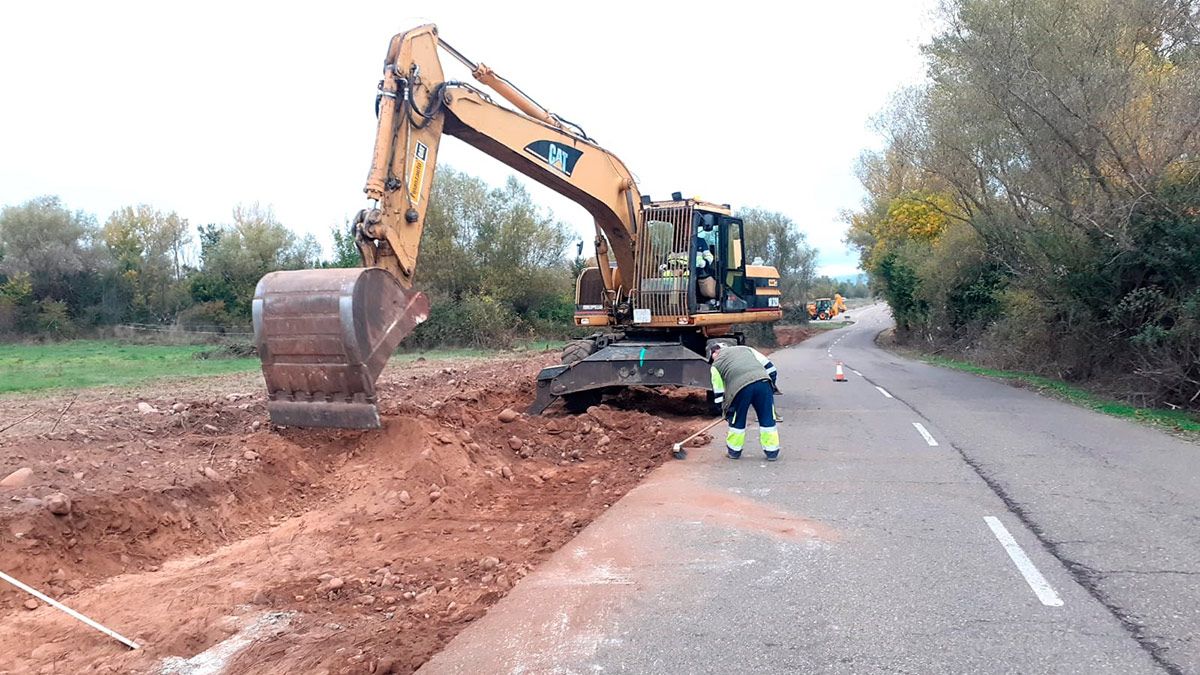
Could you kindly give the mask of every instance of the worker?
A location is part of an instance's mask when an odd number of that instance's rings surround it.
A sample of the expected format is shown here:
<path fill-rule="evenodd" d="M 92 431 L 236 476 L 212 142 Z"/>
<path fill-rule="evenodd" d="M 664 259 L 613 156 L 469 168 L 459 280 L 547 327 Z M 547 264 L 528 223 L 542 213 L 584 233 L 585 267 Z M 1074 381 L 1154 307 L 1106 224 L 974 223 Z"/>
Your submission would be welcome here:
<path fill-rule="evenodd" d="M 760 432 L 760 445 L 768 461 L 775 461 L 779 456 L 780 444 L 774 408 L 774 396 L 778 373 L 774 364 L 763 354 L 748 346 L 725 346 L 715 343 L 710 351 L 712 388 L 714 393 L 714 404 L 720 406 L 722 415 L 728 420 L 727 442 L 727 457 L 738 460 L 742 454 L 750 407 L 754 408 Z"/>
<path fill-rule="evenodd" d="M 701 233 L 696 239 L 695 248 L 695 267 L 697 271 L 696 287 L 699 304 L 710 310 L 719 310 L 716 262 L 714 252 L 715 246 L 711 245 L 705 235 Z"/>

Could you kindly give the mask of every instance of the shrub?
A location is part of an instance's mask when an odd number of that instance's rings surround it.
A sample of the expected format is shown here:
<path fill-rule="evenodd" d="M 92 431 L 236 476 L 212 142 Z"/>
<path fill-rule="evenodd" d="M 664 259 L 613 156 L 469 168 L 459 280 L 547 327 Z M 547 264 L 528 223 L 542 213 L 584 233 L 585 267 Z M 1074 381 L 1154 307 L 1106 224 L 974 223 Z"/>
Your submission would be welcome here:
<path fill-rule="evenodd" d="M 36 325 L 39 332 L 45 335 L 56 338 L 67 338 L 72 337 L 76 334 L 75 326 L 70 317 L 68 308 L 65 302 L 54 300 L 43 300 L 38 303 L 38 310 L 36 318 Z"/>
<path fill-rule="evenodd" d="M 249 327 L 242 317 L 235 316 L 229 312 L 224 301 L 203 302 L 192 306 L 178 313 L 176 317 L 176 325 L 184 330 L 212 332 L 249 332 Z"/>
<path fill-rule="evenodd" d="M 488 296 L 473 296 L 457 301 L 434 302 L 428 319 L 417 328 L 404 342 L 404 348 L 427 348 L 443 346 L 507 348 L 511 346 L 518 336 L 531 337 L 528 327 L 524 326 L 510 307 Z"/>

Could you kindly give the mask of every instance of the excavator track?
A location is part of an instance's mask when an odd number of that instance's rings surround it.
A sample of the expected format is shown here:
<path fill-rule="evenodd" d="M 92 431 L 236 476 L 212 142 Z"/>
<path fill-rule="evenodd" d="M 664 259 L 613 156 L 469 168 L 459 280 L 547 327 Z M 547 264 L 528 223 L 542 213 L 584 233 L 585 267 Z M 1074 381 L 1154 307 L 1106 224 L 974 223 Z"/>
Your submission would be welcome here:
<path fill-rule="evenodd" d="M 257 345 L 268 392 L 268 411 L 272 423 L 281 426 L 311 427 L 380 428 L 381 421 L 376 401 L 375 382 L 386 363 L 401 341 L 428 317 L 429 306 L 424 294 L 403 287 L 393 274 L 379 268 L 354 268 L 273 272 L 263 277 L 257 286 L 253 303 L 253 322 Z"/>

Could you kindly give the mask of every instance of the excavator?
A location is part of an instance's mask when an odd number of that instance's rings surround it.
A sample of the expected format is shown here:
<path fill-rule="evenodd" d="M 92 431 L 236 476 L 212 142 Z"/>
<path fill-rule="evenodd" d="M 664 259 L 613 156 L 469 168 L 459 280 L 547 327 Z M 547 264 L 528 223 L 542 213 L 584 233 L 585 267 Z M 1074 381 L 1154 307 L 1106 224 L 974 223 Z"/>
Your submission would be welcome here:
<path fill-rule="evenodd" d="M 846 305 L 843 297 L 839 293 L 835 293 L 833 298 L 819 298 L 813 301 L 808 302 L 806 306 L 807 312 L 810 320 L 828 320 L 836 317 L 846 311 Z"/>
<path fill-rule="evenodd" d="M 530 414 L 539 414 L 560 398 L 571 411 L 583 411 L 608 392 L 631 386 L 677 386 L 710 389 L 707 355 L 713 341 L 744 342 L 735 326 L 781 319 L 779 276 L 775 267 L 747 263 L 744 225 L 727 204 L 712 203 L 674 193 L 669 200 L 653 201 L 641 193 L 627 166 L 572 122 L 551 112 L 486 65 L 472 61 L 441 38 L 431 23 L 395 35 L 389 44 L 376 100 L 377 132 L 365 189 L 367 204 L 353 220 L 354 236 L 364 267 L 271 272 L 259 280 L 252 305 L 254 331 L 268 393 L 269 419 L 278 426 L 372 428 L 381 426 L 375 382 L 393 351 L 429 314 L 429 300 L 414 288 L 420 246 L 442 135 L 455 137 L 582 206 L 595 221 L 595 257 L 576 280 L 575 325 L 594 332 L 565 346 L 560 365 L 541 369 Z M 479 85 L 445 78 L 440 57 L 444 53 L 465 65 Z"/>

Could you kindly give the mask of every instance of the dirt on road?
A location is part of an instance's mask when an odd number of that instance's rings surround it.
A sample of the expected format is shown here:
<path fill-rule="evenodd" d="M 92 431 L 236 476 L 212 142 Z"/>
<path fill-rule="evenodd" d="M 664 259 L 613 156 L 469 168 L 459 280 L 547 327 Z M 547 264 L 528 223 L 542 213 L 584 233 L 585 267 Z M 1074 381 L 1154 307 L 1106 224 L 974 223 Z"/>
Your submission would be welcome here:
<path fill-rule="evenodd" d="M 272 429 L 257 376 L 234 376 L 67 395 L 0 398 L 0 426 L 31 416 L 0 435 L 0 480 L 16 472 L 0 490 L 0 569 L 144 645 L 134 652 L 0 581 L 0 673 L 144 672 L 149 673 L 410 673 L 669 455 L 671 444 L 705 423 L 702 393 L 629 391 L 579 416 L 553 410 L 540 418 L 517 415 L 533 399 L 533 377 L 554 355 L 396 364 L 381 379 L 386 427 L 374 432 Z"/>

